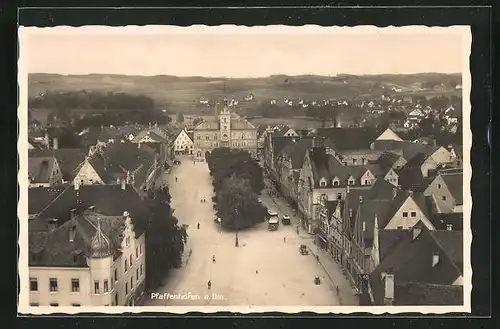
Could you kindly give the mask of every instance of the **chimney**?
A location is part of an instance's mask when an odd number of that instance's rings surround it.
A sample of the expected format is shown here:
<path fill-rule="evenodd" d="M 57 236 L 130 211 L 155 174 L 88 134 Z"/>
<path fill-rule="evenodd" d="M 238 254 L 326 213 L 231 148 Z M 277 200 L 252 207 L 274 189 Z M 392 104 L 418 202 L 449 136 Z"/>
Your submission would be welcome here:
<path fill-rule="evenodd" d="M 53 139 L 53 149 L 56 150 L 58 149 L 58 139 L 59 138 L 55 137 Z"/>
<path fill-rule="evenodd" d="M 74 226 L 72 226 L 69 231 L 69 242 L 74 242 L 75 235 L 76 231 L 76 227 Z"/>
<path fill-rule="evenodd" d="M 122 190 L 126 190 L 126 179 L 122 179 L 121 182 L 121 188 Z"/>
<path fill-rule="evenodd" d="M 74 184 L 74 188 L 75 190 L 79 190 L 80 184 L 80 182 L 76 179 L 75 178 Z"/>
<path fill-rule="evenodd" d="M 70 219 L 74 219 L 72 218 L 76 217 L 76 211 L 78 210 L 74 209 L 71 209 L 70 212 Z"/>
<path fill-rule="evenodd" d="M 422 229 L 420 227 L 414 226 L 413 225 L 412 232 L 413 236 L 413 240 L 416 240 L 421 233 Z"/>
<path fill-rule="evenodd" d="M 385 287 L 384 292 L 385 290 L 384 300 L 386 305 L 392 305 L 394 298 L 394 274 L 391 274 L 387 273 L 384 280 L 385 282 Z"/>
<path fill-rule="evenodd" d="M 48 230 L 50 231 L 54 231 L 57 227 L 58 223 L 58 219 L 54 218 L 56 219 L 49 219 L 48 222 Z"/>
<path fill-rule="evenodd" d="M 398 191 L 398 189 L 396 188 L 391 189 L 393 190 L 392 193 L 393 191 L 393 195 L 392 199 L 395 199 L 397 195 Z"/>
<path fill-rule="evenodd" d="M 452 224 L 447 224 L 446 227 L 447 231 L 452 231 Z"/>
<path fill-rule="evenodd" d="M 364 220 L 362 223 L 362 231 L 365 232 L 366 230 L 366 223 Z"/>
<path fill-rule="evenodd" d="M 359 203 L 362 204 L 363 202 L 363 197 L 361 196 L 359 196 Z"/>
<path fill-rule="evenodd" d="M 140 150 L 141 146 L 141 143 L 138 143 L 138 147 Z"/>
<path fill-rule="evenodd" d="M 437 253 L 433 253 L 432 258 L 432 267 L 435 267 L 439 262 L 439 254 Z"/>

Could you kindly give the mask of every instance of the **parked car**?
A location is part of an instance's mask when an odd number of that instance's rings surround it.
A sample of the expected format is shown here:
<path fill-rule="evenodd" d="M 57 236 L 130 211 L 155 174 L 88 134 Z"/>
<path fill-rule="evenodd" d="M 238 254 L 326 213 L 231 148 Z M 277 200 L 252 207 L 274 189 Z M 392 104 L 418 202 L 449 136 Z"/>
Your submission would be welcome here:
<path fill-rule="evenodd" d="M 282 223 L 285 225 L 290 225 L 291 222 L 290 217 L 289 215 L 284 215 L 282 219 Z"/>
<path fill-rule="evenodd" d="M 180 165 L 181 163 L 181 161 L 177 159 L 172 162 L 176 165 Z"/>
<path fill-rule="evenodd" d="M 302 244 L 299 248 L 299 250 L 302 256 L 303 255 L 308 255 L 309 252 L 308 251 L 307 246 Z"/>

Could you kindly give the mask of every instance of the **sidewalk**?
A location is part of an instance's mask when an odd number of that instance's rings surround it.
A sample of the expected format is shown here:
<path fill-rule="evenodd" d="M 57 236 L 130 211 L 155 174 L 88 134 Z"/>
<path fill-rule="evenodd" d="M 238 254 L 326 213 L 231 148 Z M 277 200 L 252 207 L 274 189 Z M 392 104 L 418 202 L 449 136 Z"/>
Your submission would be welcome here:
<path fill-rule="evenodd" d="M 308 234 L 300 224 L 299 226 L 299 218 L 295 217 L 292 217 L 292 224 L 290 228 L 297 234 L 297 227 L 299 228 L 298 235 L 304 240 L 303 244 L 305 244 L 308 248 L 312 257 L 318 256 L 319 263 L 324 269 L 334 284 L 339 287 L 340 297 L 340 305 L 359 305 L 359 298 L 354 293 L 350 280 L 343 275 L 341 266 L 335 262 L 332 256 L 326 251 L 318 247 L 315 243 L 314 235 Z M 270 198 L 276 205 L 282 214 L 292 214 L 292 211 L 283 199 L 271 196 L 269 196 Z"/>

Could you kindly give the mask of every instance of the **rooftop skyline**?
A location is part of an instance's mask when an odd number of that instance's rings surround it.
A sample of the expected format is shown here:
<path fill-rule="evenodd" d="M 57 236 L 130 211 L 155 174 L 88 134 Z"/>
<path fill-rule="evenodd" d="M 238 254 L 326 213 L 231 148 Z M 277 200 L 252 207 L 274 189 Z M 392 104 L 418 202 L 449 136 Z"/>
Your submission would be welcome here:
<path fill-rule="evenodd" d="M 324 28 L 315 26 L 297 27 L 272 26 L 255 28 L 225 26 L 221 27 L 196 27 L 184 28 L 163 26 L 159 27 L 92 27 L 20 28 L 20 54 L 29 73 L 88 74 L 114 74 L 151 76 L 158 75 L 246 78 L 266 77 L 272 75 L 321 75 L 325 76 L 341 74 L 407 74 L 432 72 L 439 73 L 461 73 L 464 66 L 463 52 L 464 40 L 464 28 L 433 28 L 421 27 L 380 29 L 368 27 L 358 28 Z"/>

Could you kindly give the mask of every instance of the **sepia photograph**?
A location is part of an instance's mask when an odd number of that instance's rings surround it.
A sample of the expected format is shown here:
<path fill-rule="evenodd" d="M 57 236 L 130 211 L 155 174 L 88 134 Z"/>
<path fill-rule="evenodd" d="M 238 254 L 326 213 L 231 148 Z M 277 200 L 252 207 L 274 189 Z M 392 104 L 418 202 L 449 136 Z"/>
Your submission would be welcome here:
<path fill-rule="evenodd" d="M 20 27 L 19 32 L 19 240 L 19 312 L 24 314 L 154 312 L 178 313 L 251 312 L 382 313 L 416 312 L 427 313 L 469 312 L 472 271 L 470 263 L 471 170 L 470 79 L 469 64 L 471 33 L 467 26 L 436 27 L 414 26 L 402 27 L 224 26 Z"/>

